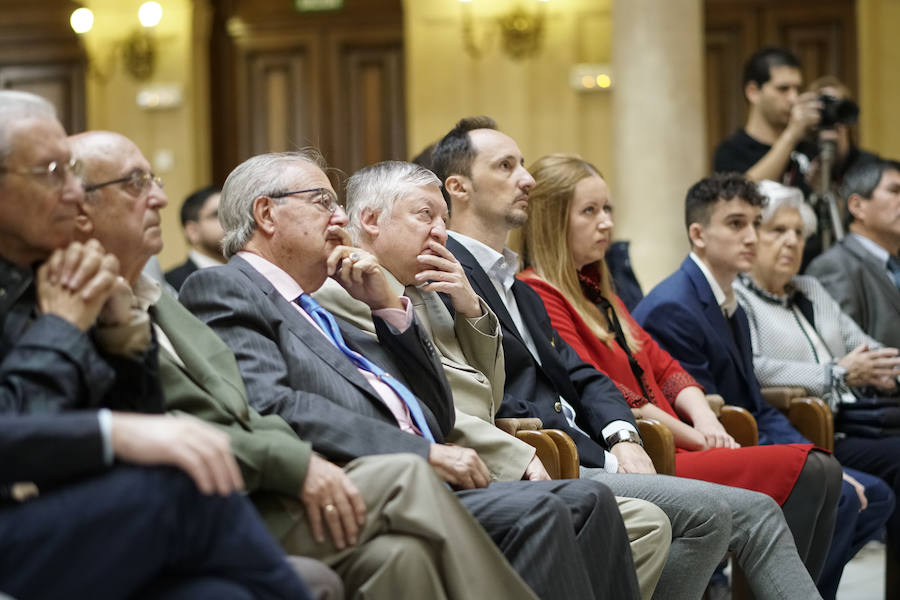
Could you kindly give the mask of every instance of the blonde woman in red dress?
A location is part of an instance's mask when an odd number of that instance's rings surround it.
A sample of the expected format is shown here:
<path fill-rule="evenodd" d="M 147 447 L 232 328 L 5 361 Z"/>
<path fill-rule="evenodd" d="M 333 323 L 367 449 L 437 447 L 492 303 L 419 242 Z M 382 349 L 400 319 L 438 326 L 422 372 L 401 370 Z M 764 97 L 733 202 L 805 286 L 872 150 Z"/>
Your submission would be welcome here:
<path fill-rule="evenodd" d="M 541 158 L 529 170 L 537 182 L 529 198 L 529 218 L 525 227 L 526 263 L 530 267 L 519 275 L 542 297 L 554 328 L 582 358 L 607 374 L 626 398 L 636 416 L 658 419 L 672 431 L 676 447 L 676 475 L 754 490 L 768 494 L 782 506 L 789 497 L 812 447 L 808 444 L 770 445 L 741 448 L 719 423 L 698 383 L 634 321 L 614 292 L 604 256 L 610 243 L 613 223 L 609 191 L 598 170 L 575 155 L 552 155 Z M 789 513 L 785 518 L 793 530 Z"/>

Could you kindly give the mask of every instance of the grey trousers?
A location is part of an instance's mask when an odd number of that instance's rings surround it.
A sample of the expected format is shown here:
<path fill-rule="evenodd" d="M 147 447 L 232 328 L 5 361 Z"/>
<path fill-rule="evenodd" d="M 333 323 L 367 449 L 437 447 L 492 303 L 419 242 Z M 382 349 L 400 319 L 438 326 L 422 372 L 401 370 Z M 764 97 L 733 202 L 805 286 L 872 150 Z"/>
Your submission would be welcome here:
<path fill-rule="evenodd" d="M 747 578 L 755 597 L 768 599 L 813 599 L 821 597 L 800 557 L 779 506 L 770 497 L 757 492 L 695 480 L 661 475 L 612 474 L 599 469 L 582 467 L 581 477 L 603 482 L 617 495 L 638 498 L 652 502 L 664 511 L 670 520 L 673 538 L 668 558 L 653 597 L 677 599 L 700 598 L 716 566 L 729 551 L 734 553 Z"/>

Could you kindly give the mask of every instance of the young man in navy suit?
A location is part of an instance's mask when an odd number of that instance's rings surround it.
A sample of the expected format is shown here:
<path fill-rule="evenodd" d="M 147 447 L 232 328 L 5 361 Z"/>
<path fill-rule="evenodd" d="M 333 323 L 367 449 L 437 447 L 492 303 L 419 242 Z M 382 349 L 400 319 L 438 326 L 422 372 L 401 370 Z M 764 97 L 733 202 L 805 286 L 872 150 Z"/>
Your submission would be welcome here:
<path fill-rule="evenodd" d="M 757 235 L 763 198 L 752 181 L 739 174 L 717 174 L 702 180 L 688 190 L 685 207 L 685 221 L 692 250 L 678 270 L 653 289 L 635 309 L 632 316 L 710 393 L 720 394 L 728 403 L 744 407 L 757 418 L 760 444 L 809 443 L 781 413 L 764 401 L 754 372 L 748 321 L 733 292 L 732 284 L 738 273 L 749 271 L 756 257 Z M 840 465 L 832 456 L 812 451 L 793 491 L 781 508 L 795 526 L 795 538 L 801 553 L 807 552 L 807 565 L 820 565 L 819 590 L 827 597 L 834 594 L 845 562 L 849 560 L 851 543 L 870 536 L 882 524 L 873 511 L 859 513 L 865 497 L 862 487 L 879 498 L 892 495 L 885 484 L 876 478 L 854 471 L 852 477 L 845 474 L 843 488 L 839 487 Z M 806 522 L 806 532 L 796 529 Z M 841 504 L 836 507 L 840 489 Z"/>

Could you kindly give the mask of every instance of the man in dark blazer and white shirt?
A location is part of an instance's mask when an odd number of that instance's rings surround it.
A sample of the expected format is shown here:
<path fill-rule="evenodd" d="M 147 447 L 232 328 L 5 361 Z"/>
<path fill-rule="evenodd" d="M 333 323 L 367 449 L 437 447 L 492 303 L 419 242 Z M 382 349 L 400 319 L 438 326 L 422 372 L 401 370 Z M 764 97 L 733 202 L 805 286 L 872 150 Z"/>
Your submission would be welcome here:
<path fill-rule="evenodd" d="M 450 237 L 446 244 L 462 265 L 476 293 L 484 299 L 500 319 L 507 368 L 505 394 L 498 416 L 538 416 L 546 426 L 565 430 L 577 442 L 583 477 L 604 482 L 619 496 L 640 498 L 657 504 L 671 519 L 673 542 L 654 597 L 700 598 L 717 564 L 728 550 L 735 552 L 757 597 L 780 597 L 790 588 L 800 596 L 817 596 L 813 585 L 800 560 L 778 507 L 771 498 L 755 492 L 693 480 L 657 475 L 642 446 L 630 409 L 609 378 L 583 361 L 557 334 L 536 292 L 514 277 L 519 259 L 506 245 L 507 234 L 527 221 L 528 194 L 534 183 L 515 140 L 496 129 L 496 123 L 486 116 L 461 120 L 436 146 L 431 163 L 443 184 L 450 209 Z"/>
<path fill-rule="evenodd" d="M 235 352 L 251 404 L 263 414 L 280 414 L 313 449 L 339 465 L 365 455 L 401 452 L 412 453 L 427 461 L 444 481 L 459 490 L 455 496 L 475 516 L 521 576 L 541 598 L 637 597 L 637 585 L 626 536 L 612 494 L 604 487 L 583 486 L 581 481 L 489 483 L 489 473 L 474 451 L 441 443 L 453 424 L 453 405 L 440 364 L 425 333 L 414 319 L 411 306 L 391 291 L 378 264 L 370 254 L 347 245 L 346 218 L 316 152 L 259 155 L 239 165 L 227 178 L 220 203 L 220 217 L 226 233 L 223 248 L 230 260 L 227 265 L 196 272 L 184 283 L 180 298 L 189 308 L 216 331 Z M 308 300 L 330 275 L 339 281 L 351 295 L 372 307 L 378 340 L 344 323 L 337 324 Z M 622 557 L 617 578 L 589 567 L 589 557 L 606 553 Z M 451 555 L 476 552 L 483 540 L 447 540 Z"/>
<path fill-rule="evenodd" d="M 71 242 L 78 208 L 83 196 L 79 162 L 74 161 L 63 129 L 47 101 L 23 92 L 0 91 L 0 415 L 0 592 L 19 597 L 69 597 L 120 598 L 143 594 L 154 598 L 176 593 L 239 597 L 305 597 L 305 591 L 248 502 L 233 492 L 244 487 L 225 435 L 194 419 L 121 413 L 109 407 L 152 412 L 160 407 L 156 374 L 144 359 L 151 350 L 149 323 L 132 318 L 129 302 L 121 303 L 125 291 L 117 284 L 118 262 L 95 241 Z M 129 348 L 120 343 L 122 337 L 138 341 Z"/>
<path fill-rule="evenodd" d="M 870 336 L 890 347 L 900 347 L 900 162 L 877 158 L 855 164 L 844 177 L 841 190 L 846 206 L 845 215 L 849 222 L 850 233 L 834 246 L 811 262 L 806 272 L 816 277 L 841 306 Z"/>

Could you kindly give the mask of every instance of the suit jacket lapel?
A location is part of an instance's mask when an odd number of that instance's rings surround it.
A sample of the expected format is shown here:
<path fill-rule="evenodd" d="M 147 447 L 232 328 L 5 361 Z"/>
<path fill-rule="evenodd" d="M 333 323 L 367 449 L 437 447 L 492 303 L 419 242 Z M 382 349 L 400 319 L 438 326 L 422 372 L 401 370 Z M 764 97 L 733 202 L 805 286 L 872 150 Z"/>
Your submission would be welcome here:
<path fill-rule="evenodd" d="M 272 284 L 247 262 L 239 257 L 233 257 L 232 262 L 261 289 L 281 316 L 284 324 L 291 332 L 328 366 L 341 376 L 376 400 L 379 406 L 384 406 L 380 398 L 346 356 L 318 329 L 297 311 L 294 304 L 288 301 L 276 290 Z M 342 322 L 338 320 L 339 325 L 343 328 Z"/>
<path fill-rule="evenodd" d="M 449 236 L 447 246 L 460 262 L 476 293 L 484 299 L 494 312 L 505 330 L 512 333 L 521 343 L 525 344 L 515 324 L 504 303 L 501 299 L 489 277 L 471 253 L 461 244 Z"/>
<path fill-rule="evenodd" d="M 211 395 L 227 403 L 236 414 L 242 414 L 246 399 L 242 380 L 230 349 L 214 333 L 198 322 L 174 299 L 163 293 L 159 301 L 150 309 L 153 319 L 165 333 L 182 362 L 183 366 L 172 360 L 186 375 Z M 166 354 L 162 353 L 161 360 L 171 360 Z"/>
<path fill-rule="evenodd" d="M 703 306 L 704 317 L 710 324 L 721 341 L 727 348 L 744 379 L 750 382 L 745 367 L 744 358 L 732 335 L 731 325 L 724 315 L 706 278 L 700 269 L 689 256 L 685 260 L 682 265 L 696 291 L 696 295 Z M 749 328 L 746 324 L 746 317 L 744 317 L 745 332 L 749 337 Z"/>
<path fill-rule="evenodd" d="M 841 242 L 848 253 L 853 256 L 862 263 L 863 268 L 867 271 L 871 280 L 875 281 L 880 290 L 880 295 L 894 305 L 895 310 L 900 311 L 900 291 L 889 277 L 886 271 L 885 265 L 880 264 L 872 254 L 855 239 L 851 236 L 847 236 Z"/>

